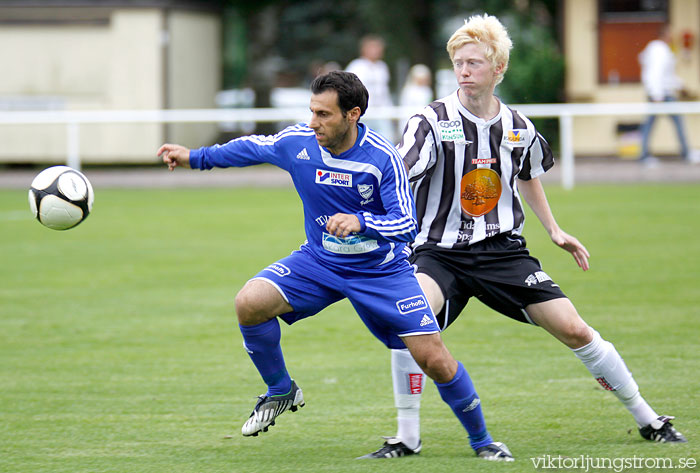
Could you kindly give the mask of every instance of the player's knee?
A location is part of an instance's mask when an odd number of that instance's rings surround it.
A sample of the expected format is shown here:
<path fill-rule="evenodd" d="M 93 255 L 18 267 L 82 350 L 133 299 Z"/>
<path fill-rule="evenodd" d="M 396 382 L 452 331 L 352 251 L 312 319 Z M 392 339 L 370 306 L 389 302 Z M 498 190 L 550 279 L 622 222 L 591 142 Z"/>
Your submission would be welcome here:
<path fill-rule="evenodd" d="M 576 322 L 566 325 L 565 329 L 560 332 L 560 335 L 566 345 L 573 349 L 583 347 L 591 342 L 593 338 L 593 334 L 591 328 L 584 322 L 580 318 Z"/>
<path fill-rule="evenodd" d="M 235 307 L 239 323 L 242 325 L 254 325 L 266 322 L 276 316 L 290 311 L 291 307 L 275 288 L 266 282 L 262 281 L 252 280 L 247 283 L 238 293 L 235 298 Z"/>
<path fill-rule="evenodd" d="M 451 380 L 456 372 L 457 368 L 457 363 L 452 356 L 442 341 L 438 333 L 434 334 L 404 337 L 403 341 L 406 345 L 415 361 L 428 377 L 439 383 L 445 383 Z"/>
<path fill-rule="evenodd" d="M 453 379 L 456 369 L 456 363 L 447 352 L 436 352 L 427 353 L 418 363 L 429 378 L 439 383 L 447 383 Z"/>
<path fill-rule="evenodd" d="M 244 289 L 240 290 L 234 299 L 235 309 L 239 323 L 243 325 L 249 325 L 249 320 L 251 319 L 252 307 L 250 298 L 247 295 Z"/>
<path fill-rule="evenodd" d="M 253 325 L 264 322 L 267 320 L 263 313 L 262 307 L 260 305 L 259 300 L 246 286 L 239 291 L 234 300 L 236 312 L 239 324 L 244 325 Z"/>

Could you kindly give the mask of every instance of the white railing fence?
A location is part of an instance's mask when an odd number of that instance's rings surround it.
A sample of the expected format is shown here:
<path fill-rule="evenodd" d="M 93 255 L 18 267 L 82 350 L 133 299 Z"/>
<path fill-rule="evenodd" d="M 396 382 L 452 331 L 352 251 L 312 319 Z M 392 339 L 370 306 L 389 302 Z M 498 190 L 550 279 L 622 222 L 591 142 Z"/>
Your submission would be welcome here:
<path fill-rule="evenodd" d="M 308 108 L 233 108 L 226 109 L 123 110 L 79 111 L 62 110 L 42 111 L 0 111 L 0 125 L 34 125 L 61 124 L 66 126 L 66 164 L 77 169 L 81 169 L 80 145 L 80 127 L 85 124 L 150 123 L 231 123 L 307 121 L 310 113 Z M 510 106 L 531 118 L 558 118 L 560 130 L 560 154 L 562 187 L 572 189 L 575 183 L 575 159 L 573 149 L 574 125 L 573 118 L 585 116 L 615 116 L 661 114 L 700 114 L 700 102 L 667 102 L 663 103 L 533 104 L 517 105 Z M 403 121 L 417 111 L 414 107 L 384 107 L 367 111 L 366 119 L 390 119 Z"/>

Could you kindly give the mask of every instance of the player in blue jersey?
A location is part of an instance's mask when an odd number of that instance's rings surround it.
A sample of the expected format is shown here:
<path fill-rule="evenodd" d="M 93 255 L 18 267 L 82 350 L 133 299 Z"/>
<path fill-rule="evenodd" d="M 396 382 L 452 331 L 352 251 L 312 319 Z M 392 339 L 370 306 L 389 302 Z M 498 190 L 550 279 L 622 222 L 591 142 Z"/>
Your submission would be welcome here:
<path fill-rule="evenodd" d="M 407 259 L 407 244 L 416 237 L 415 207 L 403 162 L 391 143 L 359 122 L 367 107 L 368 92 L 353 73 L 335 71 L 319 77 L 312 82 L 311 119 L 308 125 L 291 126 L 272 136 L 251 136 L 235 139 L 226 144 L 191 150 L 180 145 L 164 144 L 157 152 L 171 170 L 178 166 L 206 169 L 271 163 L 289 172 L 303 204 L 306 240 L 299 250 L 263 269 L 240 290 L 235 301 L 238 320 L 246 350 L 267 386 L 241 430 L 244 436 L 254 436 L 267 430 L 281 413 L 304 406 L 302 391 L 288 373 L 281 350 L 279 318 L 289 324 L 313 315 L 335 302 L 347 297 L 371 332 L 389 348 L 407 348 L 426 374 L 434 380 L 442 398 L 452 409 L 469 434 L 470 445 L 480 457 L 494 460 L 513 460 L 506 446 L 492 439 L 486 427 L 477 393 L 463 365 L 455 360 L 442 342 L 434 315 Z"/>

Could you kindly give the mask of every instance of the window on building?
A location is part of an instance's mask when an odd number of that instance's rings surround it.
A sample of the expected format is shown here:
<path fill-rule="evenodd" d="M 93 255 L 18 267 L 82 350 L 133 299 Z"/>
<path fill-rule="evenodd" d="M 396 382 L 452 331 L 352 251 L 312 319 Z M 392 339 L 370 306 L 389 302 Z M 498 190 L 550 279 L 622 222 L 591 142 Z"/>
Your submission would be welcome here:
<path fill-rule="evenodd" d="M 640 82 L 640 67 L 637 57 L 649 41 L 657 38 L 660 27 L 668 21 L 668 0 L 599 0 L 599 26 L 598 30 L 599 58 L 599 82 L 612 84 L 636 82 Z"/>

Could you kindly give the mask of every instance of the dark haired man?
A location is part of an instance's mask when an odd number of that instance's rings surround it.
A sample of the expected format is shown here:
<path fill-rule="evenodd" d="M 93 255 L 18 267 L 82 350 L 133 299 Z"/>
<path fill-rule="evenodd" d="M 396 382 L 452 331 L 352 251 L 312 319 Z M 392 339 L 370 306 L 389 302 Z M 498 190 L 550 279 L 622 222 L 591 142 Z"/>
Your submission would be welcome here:
<path fill-rule="evenodd" d="M 313 315 L 335 302 L 347 297 L 371 332 L 389 348 L 407 348 L 426 374 L 434 380 L 442 397 L 469 433 L 471 445 L 480 456 L 491 459 L 513 459 L 504 445 L 493 441 L 486 428 L 478 397 L 465 368 L 452 357 L 442 342 L 434 315 L 407 259 L 407 244 L 416 237 L 415 209 L 404 165 L 395 148 L 384 138 L 359 122 L 367 107 L 369 93 L 353 73 L 336 71 L 316 78 L 311 87 L 311 122 L 288 127 L 274 136 L 249 136 L 236 139 L 226 144 L 191 150 L 178 145 L 165 144 L 157 151 L 171 170 L 178 166 L 202 169 L 271 163 L 289 172 L 303 204 L 307 241 L 289 256 L 263 269 L 242 288 L 236 297 L 236 310 L 245 348 L 268 388 L 241 429 L 244 436 L 254 436 L 267 430 L 281 413 L 304 406 L 303 393 L 287 372 L 281 348 L 278 317 L 289 324 Z"/>

